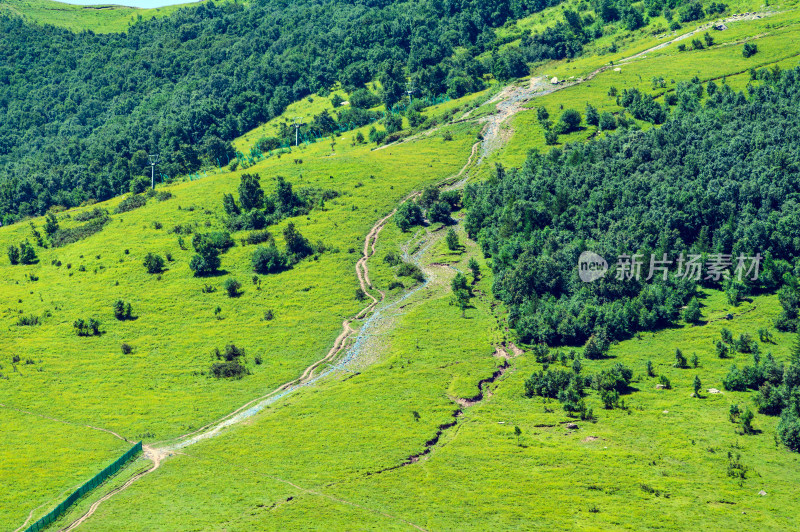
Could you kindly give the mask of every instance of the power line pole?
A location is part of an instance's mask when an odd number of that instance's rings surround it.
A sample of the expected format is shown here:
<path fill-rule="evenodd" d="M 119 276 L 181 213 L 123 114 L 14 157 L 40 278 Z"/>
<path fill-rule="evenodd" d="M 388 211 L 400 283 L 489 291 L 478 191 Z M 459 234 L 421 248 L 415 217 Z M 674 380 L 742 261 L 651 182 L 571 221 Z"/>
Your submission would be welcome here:
<path fill-rule="evenodd" d="M 295 127 L 296 137 L 296 141 L 295 146 L 297 147 L 299 143 L 299 129 L 302 124 L 299 120 L 302 118 L 300 117 L 295 117 L 293 123 L 294 129 Z"/>
<path fill-rule="evenodd" d="M 154 174 L 155 165 L 159 163 L 160 157 L 157 153 L 154 155 L 148 155 L 149 162 L 151 167 L 151 186 L 153 190 L 155 189 Z"/>
<path fill-rule="evenodd" d="M 413 83 L 409 82 L 408 84 L 407 82 L 407 90 L 405 91 L 408 96 L 409 100 L 410 104 L 412 100 L 412 95 L 416 92 L 416 88 L 415 88 Z"/>

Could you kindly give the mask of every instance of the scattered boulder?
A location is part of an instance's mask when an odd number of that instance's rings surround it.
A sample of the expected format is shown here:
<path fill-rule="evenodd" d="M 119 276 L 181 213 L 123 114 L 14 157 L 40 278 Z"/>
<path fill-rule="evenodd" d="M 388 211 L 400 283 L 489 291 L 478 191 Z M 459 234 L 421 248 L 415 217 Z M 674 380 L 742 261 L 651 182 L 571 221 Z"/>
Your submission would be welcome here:
<path fill-rule="evenodd" d="M 658 390 L 663 389 L 666 387 L 662 384 L 656 384 L 655 388 Z"/>
<path fill-rule="evenodd" d="M 579 428 L 577 424 L 575 423 L 568 423 L 564 426 L 568 429 L 574 430 Z"/>
<path fill-rule="evenodd" d="M 708 393 L 711 394 L 720 394 L 721 392 L 721 391 L 715 388 L 710 388 L 709 390 L 708 388 Z"/>
<path fill-rule="evenodd" d="M 767 494 L 767 492 L 763 490 L 760 490 L 758 493 L 758 495 L 762 496 L 766 496 Z"/>

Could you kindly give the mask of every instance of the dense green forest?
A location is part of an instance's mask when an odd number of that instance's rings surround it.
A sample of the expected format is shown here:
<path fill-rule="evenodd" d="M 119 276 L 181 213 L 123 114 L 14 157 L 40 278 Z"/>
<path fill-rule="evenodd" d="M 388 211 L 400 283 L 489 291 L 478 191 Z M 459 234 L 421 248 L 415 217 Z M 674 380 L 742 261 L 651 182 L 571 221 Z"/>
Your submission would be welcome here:
<path fill-rule="evenodd" d="M 45 212 L 51 205 L 73 207 L 88 199 L 103 200 L 127 191 L 131 180 L 147 172 L 146 152 L 161 153 L 160 175 L 167 178 L 196 171 L 203 166 L 226 165 L 234 155 L 230 140 L 280 114 L 288 104 L 316 92 L 324 93 L 338 81 L 353 96 L 352 108 L 320 117 L 303 132 L 316 137 L 364 125 L 382 117 L 366 108 L 382 102 L 390 109 L 401 101 L 410 86 L 418 97 L 459 96 L 482 89 L 491 77 L 502 81 L 528 74 L 530 62 L 578 56 L 589 41 L 617 29 L 635 30 L 650 23 L 648 16 L 663 15 L 678 22 L 701 19 L 706 13 L 699 3 L 680 0 L 651 0 L 635 7 L 629 0 L 600 0 L 580 3 L 577 11 L 565 10 L 563 20 L 538 33 L 525 32 L 519 46 L 502 46 L 520 35 L 512 32 L 500 39 L 494 29 L 555 4 L 561 0 L 428 0 L 343 2 L 260 0 L 247 5 L 230 2 L 186 7 L 167 17 L 138 22 L 123 34 L 74 33 L 57 27 L 31 25 L 16 17 L 0 16 L 0 219 L 5 223 Z M 365 90 L 365 82 L 380 81 L 379 95 Z M 706 12 L 721 13 L 727 6 L 713 2 Z"/>
<path fill-rule="evenodd" d="M 216 5 L 211 2 L 183 9 L 171 16 L 137 23 L 124 34 L 97 35 L 87 31 L 77 34 L 59 28 L 28 25 L 18 18 L 0 17 L 0 214 L 7 223 L 21 216 L 41 214 L 51 205 L 75 206 L 88 198 L 103 200 L 127 190 L 130 179 L 145 172 L 138 150 L 159 151 L 164 159 L 161 172 L 169 177 L 197 170 L 203 163 L 224 165 L 232 155 L 229 140 L 279 114 L 290 103 L 339 82 L 351 91 L 374 79 L 381 80 L 383 102 L 392 107 L 404 94 L 409 75 L 420 95 L 461 94 L 481 88 L 487 67 L 475 57 L 498 46 L 493 28 L 549 5 L 550 0 L 437 1 L 431 0 L 343 2 L 261 0 L 246 6 L 233 2 Z"/>
<path fill-rule="evenodd" d="M 707 279 L 704 269 L 699 283 L 725 289 L 732 304 L 753 293 L 780 289 L 784 312 L 776 324 L 782 330 L 796 330 L 798 311 L 798 274 L 800 270 L 800 128 L 793 115 L 800 101 L 800 70 L 781 72 L 777 69 L 754 72 L 748 95 L 732 91 L 727 85 L 688 83 L 678 88 L 680 103 L 663 126 L 645 131 L 627 130 L 599 140 L 554 149 L 547 155 L 531 154 L 522 168 L 507 171 L 501 168 L 487 183 L 469 187 L 465 195 L 467 231 L 480 243 L 495 272 L 494 294 L 510 306 L 512 323 L 525 340 L 553 344 L 580 344 L 594 336 L 592 347 L 603 351 L 610 341 L 629 337 L 637 331 L 659 329 L 679 319 L 683 305 L 696 306 L 692 301 L 698 281 L 670 275 L 665 282 L 659 275 L 646 282 L 651 254 L 676 260 L 681 253 L 702 255 L 707 261 L 717 254 L 732 254 L 731 278 Z M 589 284 L 581 281 L 578 274 L 578 255 L 587 250 L 601 254 L 612 267 L 605 277 Z M 614 266 L 619 255 L 643 255 L 642 279 L 617 280 Z M 738 280 L 735 271 L 739 254 L 764 256 L 758 281 Z"/>

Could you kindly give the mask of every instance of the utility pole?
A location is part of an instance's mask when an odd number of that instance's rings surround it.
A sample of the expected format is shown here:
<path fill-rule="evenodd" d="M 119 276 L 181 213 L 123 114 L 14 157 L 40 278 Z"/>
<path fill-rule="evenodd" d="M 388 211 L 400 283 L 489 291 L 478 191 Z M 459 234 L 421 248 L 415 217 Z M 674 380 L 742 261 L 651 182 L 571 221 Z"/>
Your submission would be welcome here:
<path fill-rule="evenodd" d="M 148 155 L 149 162 L 151 167 L 151 186 L 153 190 L 155 189 L 154 174 L 155 165 L 159 163 L 160 157 L 157 153 L 154 155 Z"/>
<path fill-rule="evenodd" d="M 405 91 L 408 96 L 409 100 L 410 104 L 412 100 L 412 96 L 416 91 L 416 90 L 412 82 L 408 82 L 410 83 L 407 83 L 407 90 Z"/>
<path fill-rule="evenodd" d="M 295 117 L 293 123 L 293 125 L 295 129 L 296 137 L 296 141 L 295 146 L 297 147 L 299 143 L 299 129 L 302 124 L 300 121 L 301 117 Z"/>

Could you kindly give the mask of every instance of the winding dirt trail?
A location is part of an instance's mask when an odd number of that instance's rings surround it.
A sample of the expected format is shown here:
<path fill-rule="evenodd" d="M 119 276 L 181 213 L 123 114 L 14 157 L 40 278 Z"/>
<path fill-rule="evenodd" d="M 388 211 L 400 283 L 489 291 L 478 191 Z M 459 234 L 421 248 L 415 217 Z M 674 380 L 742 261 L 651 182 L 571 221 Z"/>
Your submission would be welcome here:
<path fill-rule="evenodd" d="M 377 221 L 365 238 L 362 256 L 356 263 L 355 272 L 361 288 L 372 301 L 354 317 L 346 320 L 342 323 L 342 331 L 325 357 L 308 366 L 299 377 L 285 383 L 268 393 L 252 400 L 225 416 L 196 430 L 173 439 L 160 442 L 161 446 L 143 445 L 145 457 L 153 462 L 152 467 L 135 475 L 123 484 L 107 493 L 91 505 L 87 511 L 61 531 L 73 530 L 94 514 L 101 504 L 129 487 L 138 480 L 158 469 L 164 459 L 175 454 L 180 449 L 216 435 L 223 429 L 249 417 L 248 412 L 259 404 L 293 388 L 307 383 L 314 379 L 316 371 L 323 365 L 334 360 L 345 348 L 348 340 L 357 332 L 352 326 L 353 321 L 362 319 L 385 299 L 385 293 L 377 289 L 378 297 L 372 294 L 373 287 L 369 277 L 368 259 L 375 254 L 379 234 L 386 224 L 396 212 L 396 207 L 392 212 Z M 405 198 L 401 203 L 415 199 L 421 193 L 415 192 Z M 456 176 L 461 175 L 472 161 L 472 154 L 467 163 Z M 124 440 L 128 440 L 108 430 L 89 427 L 114 434 Z"/>
<path fill-rule="evenodd" d="M 373 288 L 369 275 L 368 261 L 375 253 L 379 235 L 387 223 L 397 211 L 396 207 L 388 214 L 377 221 L 365 237 L 362 255 L 356 263 L 355 271 L 360 287 L 372 301 L 353 317 L 342 321 L 342 331 L 325 357 L 308 366 L 299 377 L 283 384 L 266 394 L 250 401 L 226 415 L 193 431 L 175 438 L 143 446 L 145 457 L 153 462 L 152 466 L 146 470 L 138 473 L 120 486 L 110 491 L 93 503 L 85 513 L 61 530 L 64 532 L 75 529 L 93 515 L 102 503 L 128 488 L 138 480 L 157 470 L 164 459 L 176 454 L 178 450 L 218 434 L 222 430 L 247 418 L 260 410 L 258 406 L 294 388 L 311 382 L 317 377 L 316 372 L 321 366 L 334 360 L 346 348 L 348 341 L 358 332 L 351 326 L 354 321 L 363 319 L 385 300 L 385 292 Z M 499 125 L 513 113 L 502 113 L 488 118 L 486 126 L 483 130 L 483 139 L 475 143 L 466 162 L 458 172 L 440 182 L 439 186 L 452 189 L 462 187 L 469 175 L 468 170 L 474 165 L 479 164 L 483 156 L 476 162 L 475 158 L 480 148 L 493 141 L 500 129 Z M 413 192 L 402 200 L 400 204 L 414 200 L 420 196 L 420 192 Z M 520 97 L 510 96 L 515 101 Z M 371 291 L 377 292 L 377 297 Z"/>

